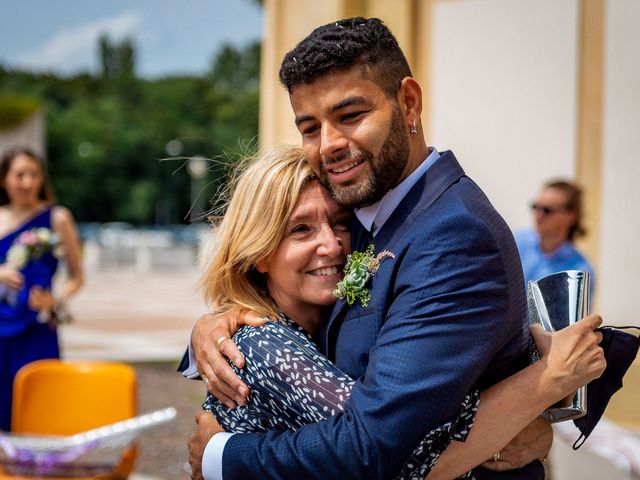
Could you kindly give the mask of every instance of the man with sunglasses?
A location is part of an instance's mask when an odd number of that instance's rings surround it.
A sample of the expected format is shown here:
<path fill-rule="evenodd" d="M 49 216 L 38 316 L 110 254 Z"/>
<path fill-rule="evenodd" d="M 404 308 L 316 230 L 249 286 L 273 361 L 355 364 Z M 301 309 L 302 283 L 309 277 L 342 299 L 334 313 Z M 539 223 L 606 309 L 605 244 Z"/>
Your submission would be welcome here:
<path fill-rule="evenodd" d="M 593 268 L 585 256 L 574 247 L 574 240 L 585 235 L 586 231 L 582 223 L 582 190 L 576 185 L 567 181 L 555 180 L 546 183 L 531 206 L 534 215 L 535 229 L 522 230 L 515 233 L 515 238 L 521 258 L 526 282 L 539 279 L 547 275 L 564 270 L 582 270 L 590 273 L 591 279 L 591 294 L 593 294 L 594 278 Z"/>

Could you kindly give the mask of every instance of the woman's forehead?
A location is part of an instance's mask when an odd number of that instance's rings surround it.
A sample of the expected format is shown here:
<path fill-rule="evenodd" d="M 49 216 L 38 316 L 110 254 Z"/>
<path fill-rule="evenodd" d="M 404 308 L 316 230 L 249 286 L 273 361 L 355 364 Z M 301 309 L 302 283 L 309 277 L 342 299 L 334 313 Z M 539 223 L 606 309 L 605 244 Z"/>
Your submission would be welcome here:
<path fill-rule="evenodd" d="M 321 212 L 326 212 L 330 216 L 349 211 L 343 209 L 333 198 L 329 190 L 325 187 L 317 180 L 313 180 L 306 185 L 302 190 L 292 213 L 289 219 L 298 219 L 304 217 L 314 216 Z"/>

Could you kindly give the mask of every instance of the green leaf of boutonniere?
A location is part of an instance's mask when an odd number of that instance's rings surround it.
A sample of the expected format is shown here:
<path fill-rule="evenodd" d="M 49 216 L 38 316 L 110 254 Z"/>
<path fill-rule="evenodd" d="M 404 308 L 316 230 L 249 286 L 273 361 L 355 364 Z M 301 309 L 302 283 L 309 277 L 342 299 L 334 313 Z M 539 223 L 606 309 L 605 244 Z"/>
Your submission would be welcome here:
<path fill-rule="evenodd" d="M 345 276 L 337 285 L 333 295 L 338 298 L 344 298 L 349 305 L 353 305 L 359 299 L 363 309 L 367 307 L 371 299 L 369 290 L 366 286 L 371 277 L 375 275 L 381 262 L 386 258 L 395 258 L 395 255 L 388 251 L 384 251 L 374 256 L 375 245 L 371 244 L 364 252 L 355 251 L 347 257 L 348 261 L 344 269 Z"/>

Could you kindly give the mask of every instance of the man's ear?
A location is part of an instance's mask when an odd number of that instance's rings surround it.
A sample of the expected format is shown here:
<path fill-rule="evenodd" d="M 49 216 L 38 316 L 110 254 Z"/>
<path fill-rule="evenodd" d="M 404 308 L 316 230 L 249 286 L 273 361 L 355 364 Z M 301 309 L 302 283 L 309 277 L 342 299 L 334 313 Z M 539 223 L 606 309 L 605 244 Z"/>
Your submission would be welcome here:
<path fill-rule="evenodd" d="M 412 77 L 406 77 L 401 81 L 401 85 L 398 94 L 398 102 L 399 106 L 407 125 L 411 125 L 414 122 L 419 122 L 422 111 L 422 91 L 418 82 Z"/>

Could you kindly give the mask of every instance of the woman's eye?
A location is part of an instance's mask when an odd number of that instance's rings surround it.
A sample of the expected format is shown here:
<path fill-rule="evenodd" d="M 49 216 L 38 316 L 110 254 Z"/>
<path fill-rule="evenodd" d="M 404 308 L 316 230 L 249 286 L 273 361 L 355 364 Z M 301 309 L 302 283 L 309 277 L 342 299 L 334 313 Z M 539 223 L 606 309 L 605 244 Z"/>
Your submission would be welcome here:
<path fill-rule="evenodd" d="M 295 226 L 290 230 L 292 234 L 299 233 L 304 233 L 308 231 L 309 231 L 309 226 L 304 224 L 300 224 Z"/>

